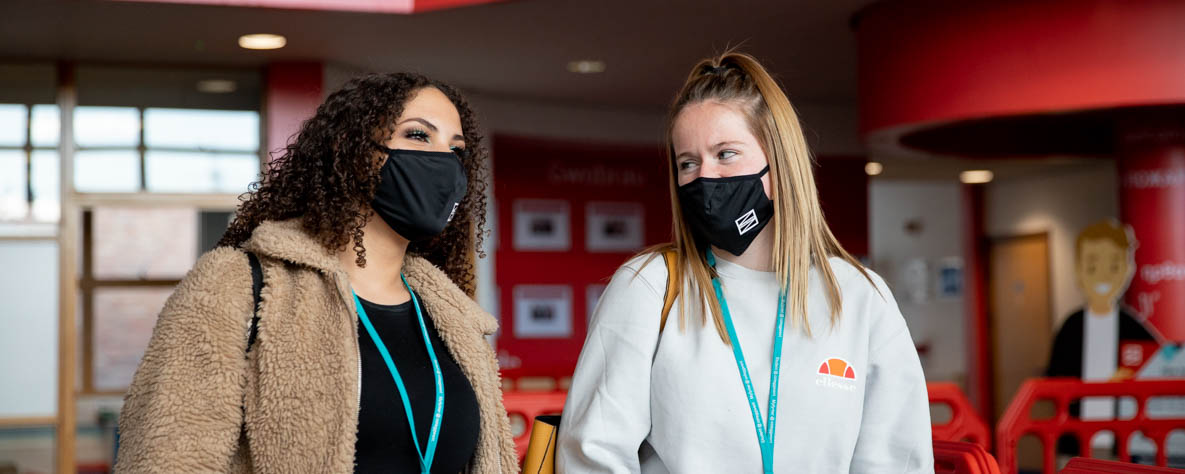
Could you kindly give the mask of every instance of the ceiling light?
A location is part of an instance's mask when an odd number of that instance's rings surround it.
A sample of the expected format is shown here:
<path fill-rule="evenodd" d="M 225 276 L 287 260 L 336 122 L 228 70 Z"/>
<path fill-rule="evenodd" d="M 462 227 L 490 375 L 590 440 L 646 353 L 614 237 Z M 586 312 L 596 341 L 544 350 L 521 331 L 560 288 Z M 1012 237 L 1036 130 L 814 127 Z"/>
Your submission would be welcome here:
<path fill-rule="evenodd" d="M 865 171 L 867 175 L 872 176 L 876 176 L 880 174 L 883 170 L 883 165 L 878 162 L 868 162 L 865 166 Z"/>
<path fill-rule="evenodd" d="M 993 180 L 994 174 L 989 170 L 968 170 L 960 173 L 960 182 L 967 184 L 980 184 L 987 183 Z"/>
<path fill-rule="evenodd" d="M 208 79 L 199 81 L 196 86 L 198 91 L 205 93 L 218 94 L 230 93 L 236 91 L 237 85 L 234 81 L 223 79 Z"/>
<path fill-rule="evenodd" d="M 605 70 L 605 65 L 604 61 L 594 60 L 577 60 L 575 61 L 570 61 L 567 66 L 568 71 L 581 74 L 587 74 L 600 73 Z"/>
<path fill-rule="evenodd" d="M 246 49 L 263 50 L 278 49 L 286 46 L 286 39 L 284 36 L 272 34 L 250 34 L 239 37 L 238 42 L 239 46 Z"/>

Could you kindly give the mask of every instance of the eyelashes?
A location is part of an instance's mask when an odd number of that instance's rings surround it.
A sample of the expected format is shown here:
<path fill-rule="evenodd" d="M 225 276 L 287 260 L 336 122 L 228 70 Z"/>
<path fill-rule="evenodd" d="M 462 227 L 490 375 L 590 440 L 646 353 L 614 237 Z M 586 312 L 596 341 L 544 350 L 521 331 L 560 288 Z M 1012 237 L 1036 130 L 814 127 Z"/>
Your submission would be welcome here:
<path fill-rule="evenodd" d="M 424 143 L 430 143 L 430 134 L 426 130 L 419 128 L 412 128 L 404 132 L 403 136 L 408 139 L 418 141 Z M 464 146 L 453 146 L 449 149 L 460 158 L 466 158 L 468 153 Z"/>
<path fill-rule="evenodd" d="M 429 134 L 423 129 L 414 128 L 410 129 L 404 134 L 405 138 L 420 141 L 427 143 L 429 140 Z"/>

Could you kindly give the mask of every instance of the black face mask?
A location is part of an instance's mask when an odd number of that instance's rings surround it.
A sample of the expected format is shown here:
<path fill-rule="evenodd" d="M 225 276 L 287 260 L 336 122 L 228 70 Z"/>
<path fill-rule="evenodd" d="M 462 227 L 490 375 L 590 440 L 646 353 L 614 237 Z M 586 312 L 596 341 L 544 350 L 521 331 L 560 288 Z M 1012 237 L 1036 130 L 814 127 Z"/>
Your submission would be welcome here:
<path fill-rule="evenodd" d="M 467 190 L 467 173 L 458 155 L 451 152 L 435 152 L 387 149 L 388 157 L 380 171 L 380 182 L 371 205 L 375 212 L 397 233 L 411 241 L 424 240 L 440 234 L 451 220 Z"/>
<path fill-rule="evenodd" d="M 773 202 L 766 196 L 761 179 L 769 170 L 768 166 L 757 174 L 719 178 L 699 178 L 678 188 L 677 193 L 684 215 L 699 245 L 712 245 L 738 256 L 743 253 L 773 217 Z"/>

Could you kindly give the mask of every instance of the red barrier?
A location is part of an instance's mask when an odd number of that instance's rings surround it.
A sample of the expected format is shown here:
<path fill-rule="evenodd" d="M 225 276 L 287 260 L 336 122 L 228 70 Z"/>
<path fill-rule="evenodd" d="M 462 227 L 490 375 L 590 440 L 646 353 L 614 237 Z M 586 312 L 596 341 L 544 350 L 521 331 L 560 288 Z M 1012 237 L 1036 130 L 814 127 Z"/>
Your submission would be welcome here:
<path fill-rule="evenodd" d="M 991 438 L 987 424 L 980 418 L 974 408 L 959 387 L 953 383 L 941 382 L 927 383 L 930 404 L 944 404 L 950 407 L 952 414 L 950 421 L 946 423 L 932 425 L 932 436 L 935 440 L 952 441 L 969 441 L 978 445 L 985 449 L 990 449 Z"/>
<path fill-rule="evenodd" d="M 1000 474 L 999 467 L 994 458 L 981 446 L 975 443 L 935 440 L 933 448 L 936 474 Z"/>
<path fill-rule="evenodd" d="M 1123 474 L 1127 473 L 1136 474 L 1157 474 L 1161 473 L 1172 474 L 1185 473 L 1185 470 L 1175 469 L 1164 467 L 1151 466 L 1077 457 L 1070 460 L 1061 473 L 1065 474 Z"/>
<path fill-rule="evenodd" d="M 520 463 L 525 455 L 529 441 L 531 428 L 536 416 L 543 415 L 558 415 L 562 413 L 563 408 L 567 393 L 560 391 L 536 392 L 526 392 L 506 391 L 503 396 L 504 404 L 509 416 L 513 417 L 517 415 L 522 417 L 524 424 L 523 432 L 514 438 L 517 453 Z"/>
<path fill-rule="evenodd" d="M 997 428 L 997 453 L 1003 473 L 1013 473 L 1017 471 L 1016 449 L 1020 438 L 1030 434 L 1038 437 L 1043 445 L 1044 472 L 1055 472 L 1055 451 L 1058 438 L 1064 434 L 1072 434 L 1077 437 L 1084 457 L 1090 457 L 1090 441 L 1098 431 L 1108 430 L 1114 433 L 1121 462 L 1130 461 L 1128 442 L 1134 432 L 1139 431 L 1157 444 L 1156 462 L 1160 467 L 1167 464 L 1165 440 L 1171 430 L 1185 428 L 1185 417 L 1151 419 L 1147 415 L 1147 402 L 1150 397 L 1171 396 L 1185 396 L 1185 380 L 1165 380 L 1106 383 L 1087 383 L 1072 378 L 1030 379 L 1023 384 L 1010 404 Z M 1132 397 L 1139 407 L 1133 419 L 1086 421 L 1071 417 L 1069 413 L 1070 403 L 1089 396 Z M 1056 407 L 1056 414 L 1052 419 L 1034 420 L 1030 418 L 1032 406 L 1040 400 L 1050 400 Z"/>

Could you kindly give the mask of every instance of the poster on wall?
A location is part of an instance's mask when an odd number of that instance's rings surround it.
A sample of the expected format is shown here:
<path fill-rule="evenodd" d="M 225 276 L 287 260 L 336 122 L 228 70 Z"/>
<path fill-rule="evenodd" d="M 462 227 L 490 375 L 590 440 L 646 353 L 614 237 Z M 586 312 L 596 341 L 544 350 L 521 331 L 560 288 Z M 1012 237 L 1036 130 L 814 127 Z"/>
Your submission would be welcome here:
<path fill-rule="evenodd" d="M 937 294 L 940 299 L 957 299 L 963 295 L 963 262 L 961 257 L 947 257 L 939 260 L 937 271 Z"/>
<path fill-rule="evenodd" d="M 514 287 L 513 293 L 514 319 L 514 336 L 521 339 L 542 338 L 566 338 L 572 335 L 572 292 L 570 287 L 565 285 L 520 285 Z"/>
<path fill-rule="evenodd" d="M 929 265 L 923 258 L 914 258 L 906 261 L 901 270 L 901 286 L 904 290 L 903 295 L 905 300 L 911 303 L 920 304 L 928 302 L 930 294 Z"/>
<path fill-rule="evenodd" d="M 644 243 L 644 210 L 641 203 L 599 202 L 594 201 L 588 203 L 586 207 L 586 247 L 589 252 L 633 252 L 641 249 Z"/>
<path fill-rule="evenodd" d="M 514 249 L 518 251 L 567 251 L 571 249 L 570 228 L 570 212 L 568 202 L 563 200 L 550 200 L 520 199 L 513 202 Z"/>
<path fill-rule="evenodd" d="M 604 284 L 592 284 L 587 287 L 586 292 L 586 328 L 590 324 L 597 305 L 607 286 Z"/>

